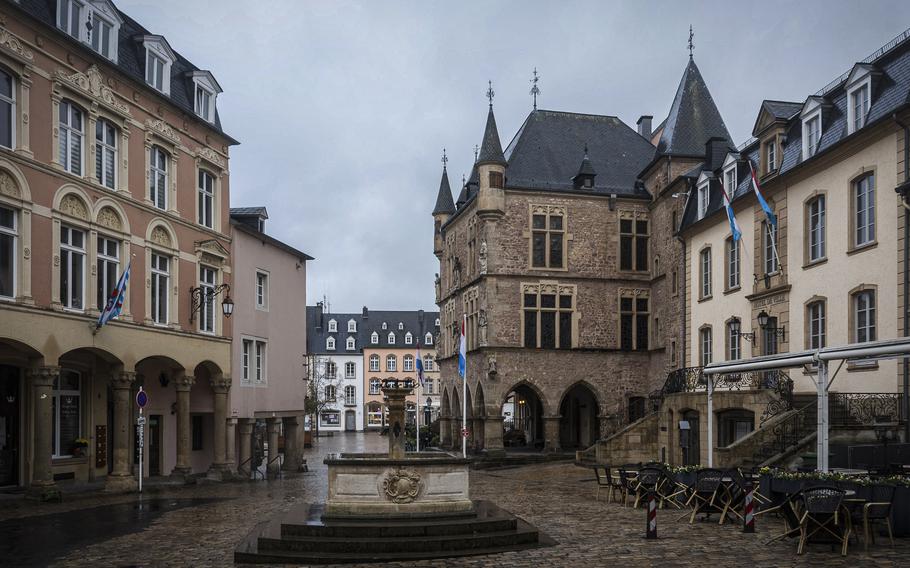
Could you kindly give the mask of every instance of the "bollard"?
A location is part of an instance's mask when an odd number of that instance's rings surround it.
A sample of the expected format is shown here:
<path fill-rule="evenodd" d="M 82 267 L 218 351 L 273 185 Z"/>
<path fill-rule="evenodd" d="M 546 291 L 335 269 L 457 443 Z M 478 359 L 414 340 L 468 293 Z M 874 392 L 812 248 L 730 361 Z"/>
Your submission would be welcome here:
<path fill-rule="evenodd" d="M 647 500 L 647 512 L 646 539 L 657 539 L 657 526 L 656 522 L 657 500 L 654 492 L 649 492 Z"/>
<path fill-rule="evenodd" d="M 754 486 L 751 481 L 747 481 L 744 488 L 745 496 L 744 495 L 743 533 L 755 533 L 754 513 L 753 511 L 754 503 Z"/>

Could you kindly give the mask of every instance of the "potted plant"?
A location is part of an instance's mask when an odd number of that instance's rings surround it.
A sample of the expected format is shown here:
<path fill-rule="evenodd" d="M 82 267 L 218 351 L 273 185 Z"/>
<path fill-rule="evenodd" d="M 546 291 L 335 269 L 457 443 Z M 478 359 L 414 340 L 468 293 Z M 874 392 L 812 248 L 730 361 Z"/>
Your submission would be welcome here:
<path fill-rule="evenodd" d="M 85 455 L 89 442 L 86 438 L 76 438 L 73 443 L 73 448 L 72 452 L 74 457 L 82 457 Z"/>

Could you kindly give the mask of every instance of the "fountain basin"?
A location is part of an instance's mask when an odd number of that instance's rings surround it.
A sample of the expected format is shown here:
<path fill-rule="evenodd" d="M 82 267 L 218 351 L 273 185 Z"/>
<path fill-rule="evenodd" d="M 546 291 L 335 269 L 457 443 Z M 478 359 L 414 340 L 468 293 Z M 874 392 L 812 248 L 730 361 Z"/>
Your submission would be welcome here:
<path fill-rule="evenodd" d="M 325 517 L 378 517 L 391 518 L 428 515 L 464 514 L 473 510 L 473 504 L 469 497 L 469 460 L 442 452 L 406 453 L 403 458 L 394 458 L 386 454 L 329 454 L 324 461 L 328 468 L 328 495 L 325 505 Z"/>

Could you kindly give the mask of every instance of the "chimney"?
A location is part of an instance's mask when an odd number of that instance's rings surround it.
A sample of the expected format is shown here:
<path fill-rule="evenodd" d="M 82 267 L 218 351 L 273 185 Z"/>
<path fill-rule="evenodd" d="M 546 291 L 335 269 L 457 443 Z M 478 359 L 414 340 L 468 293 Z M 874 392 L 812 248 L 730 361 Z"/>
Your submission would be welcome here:
<path fill-rule="evenodd" d="M 368 310 L 367 306 L 363 306 L 362 313 L 362 315 L 363 319 L 367 319 L 369 316 Z"/>
<path fill-rule="evenodd" d="M 420 309 L 422 310 L 418 310 L 418 321 L 421 325 L 421 328 L 425 319 L 425 314 L 424 310 Z"/>
<path fill-rule="evenodd" d="M 642 115 L 637 122 L 637 129 L 639 134 L 646 139 L 650 140 L 652 132 L 652 123 L 653 115 Z"/>
<path fill-rule="evenodd" d="M 705 145 L 706 149 L 705 158 L 705 169 L 713 171 L 721 167 L 726 156 L 730 150 L 727 140 L 721 137 L 710 137 Z"/>
<path fill-rule="evenodd" d="M 317 302 L 316 306 L 315 319 L 316 328 L 320 330 L 323 326 L 323 302 Z"/>

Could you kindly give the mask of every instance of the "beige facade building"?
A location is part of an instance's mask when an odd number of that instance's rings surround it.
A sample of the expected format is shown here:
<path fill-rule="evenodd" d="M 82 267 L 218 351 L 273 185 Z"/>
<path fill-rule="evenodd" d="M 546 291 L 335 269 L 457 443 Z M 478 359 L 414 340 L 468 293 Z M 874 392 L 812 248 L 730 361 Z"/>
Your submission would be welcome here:
<path fill-rule="evenodd" d="M 0 236 L 0 391 L 4 392 L 0 409 L 0 485 L 27 486 L 36 496 L 53 496 L 57 483 L 103 480 L 113 489 L 133 486 L 137 467 L 135 394 L 140 384 L 151 398 L 146 410 L 145 475 L 188 475 L 228 469 L 226 453 L 227 397 L 231 387 L 230 321 L 221 314 L 226 293 L 194 305 L 192 288 L 207 294 L 231 280 L 228 149 L 237 142 L 222 130 L 215 102 L 221 90 L 211 73 L 199 69 L 177 55 L 164 37 L 151 33 L 117 10 L 111 2 L 62 0 L 56 3 L 6 2 L 0 9 L 0 113 Z M 120 317 L 97 330 L 96 321 L 120 276 L 129 265 L 130 277 Z"/>

